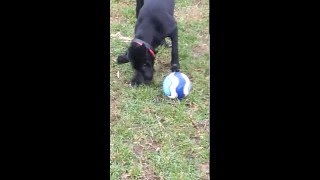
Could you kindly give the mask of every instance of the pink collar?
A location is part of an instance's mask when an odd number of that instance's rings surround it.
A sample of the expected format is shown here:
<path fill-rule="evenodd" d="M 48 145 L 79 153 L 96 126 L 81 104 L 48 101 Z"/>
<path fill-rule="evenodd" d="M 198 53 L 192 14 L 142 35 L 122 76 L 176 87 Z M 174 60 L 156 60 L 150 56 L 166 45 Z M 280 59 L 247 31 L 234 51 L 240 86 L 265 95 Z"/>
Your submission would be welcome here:
<path fill-rule="evenodd" d="M 156 58 L 155 53 L 153 49 L 152 46 L 147 43 L 146 42 L 139 39 L 135 39 L 131 42 L 134 42 L 140 45 L 145 44 L 145 45 L 148 49 L 148 51 L 152 54 L 155 59 L 155 56 Z"/>

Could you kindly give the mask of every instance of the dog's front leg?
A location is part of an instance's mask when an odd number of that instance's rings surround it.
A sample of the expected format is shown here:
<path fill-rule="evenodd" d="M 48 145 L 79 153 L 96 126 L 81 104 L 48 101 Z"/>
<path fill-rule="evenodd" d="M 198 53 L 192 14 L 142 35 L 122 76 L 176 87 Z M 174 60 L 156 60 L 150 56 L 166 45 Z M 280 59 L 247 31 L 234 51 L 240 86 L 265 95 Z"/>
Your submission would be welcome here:
<path fill-rule="evenodd" d="M 172 55 L 171 60 L 171 71 L 174 72 L 178 72 L 180 68 L 179 60 L 178 47 L 178 30 L 176 27 L 175 30 L 171 33 L 169 37 L 171 38 L 172 46 L 171 57 Z"/>
<path fill-rule="evenodd" d="M 136 3 L 136 18 L 138 19 L 139 14 L 140 10 L 144 3 L 144 0 L 137 0 Z"/>
<path fill-rule="evenodd" d="M 131 82 L 131 86 L 138 86 L 143 83 L 144 79 L 143 80 L 143 75 L 141 74 L 142 73 L 136 70 L 135 73 L 135 74 L 132 79 Z"/>
<path fill-rule="evenodd" d="M 128 55 L 128 54 L 126 51 L 123 55 L 119 55 L 117 59 L 117 63 L 120 64 L 128 63 L 130 61 Z"/>

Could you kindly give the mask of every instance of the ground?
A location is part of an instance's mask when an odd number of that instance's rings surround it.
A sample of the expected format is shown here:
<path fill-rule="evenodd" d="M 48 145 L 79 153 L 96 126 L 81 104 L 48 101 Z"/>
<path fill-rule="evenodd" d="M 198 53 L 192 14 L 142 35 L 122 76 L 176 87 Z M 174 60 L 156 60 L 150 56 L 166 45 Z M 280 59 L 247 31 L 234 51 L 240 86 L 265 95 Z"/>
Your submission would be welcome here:
<path fill-rule="evenodd" d="M 209 68 L 209 0 L 176 0 L 175 16 L 178 23 L 179 37 L 179 52 L 181 71 L 190 78 L 192 85 L 191 93 L 182 101 L 169 99 L 162 92 L 162 81 L 165 75 L 170 74 L 170 48 L 159 48 L 155 66 L 156 71 L 152 85 L 134 88 L 129 85 L 133 70 L 129 64 L 117 65 L 116 60 L 117 56 L 124 52 L 133 36 L 133 32 L 135 20 L 135 0 L 110 0 L 110 107 L 110 176 L 111 180 L 128 179 L 179 179 L 184 180 L 209 179 L 209 99 L 210 95 L 209 86 L 210 75 Z"/>

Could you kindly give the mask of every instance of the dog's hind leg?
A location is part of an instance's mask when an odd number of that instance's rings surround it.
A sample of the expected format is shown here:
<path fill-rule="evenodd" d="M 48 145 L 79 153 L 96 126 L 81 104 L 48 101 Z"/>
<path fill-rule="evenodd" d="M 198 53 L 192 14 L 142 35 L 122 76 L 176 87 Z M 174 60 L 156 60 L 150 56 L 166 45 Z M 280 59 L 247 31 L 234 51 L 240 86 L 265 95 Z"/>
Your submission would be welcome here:
<path fill-rule="evenodd" d="M 136 18 L 138 19 L 139 12 L 144 3 L 144 0 L 136 0 Z"/>
<path fill-rule="evenodd" d="M 171 60 L 171 71 L 174 72 L 178 72 L 180 68 L 179 60 L 178 45 L 178 30 L 176 27 L 174 30 L 169 36 L 171 38 L 172 46 L 171 57 L 172 55 Z"/>

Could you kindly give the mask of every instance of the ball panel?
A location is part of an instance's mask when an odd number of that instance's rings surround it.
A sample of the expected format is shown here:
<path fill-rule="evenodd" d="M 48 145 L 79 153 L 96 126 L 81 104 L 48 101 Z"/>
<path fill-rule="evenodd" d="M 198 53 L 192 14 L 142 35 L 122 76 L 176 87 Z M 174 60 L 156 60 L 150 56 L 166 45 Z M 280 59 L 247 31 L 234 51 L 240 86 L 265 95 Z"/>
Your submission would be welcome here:
<path fill-rule="evenodd" d="M 186 83 L 183 89 L 184 94 L 186 97 L 189 93 L 191 89 L 191 84 L 189 79 L 185 74 L 181 74 L 181 76 L 185 79 Z"/>
<path fill-rule="evenodd" d="M 183 90 L 186 83 L 185 79 L 183 77 L 180 72 L 176 72 L 178 73 L 175 73 L 175 77 L 177 77 L 177 78 L 179 82 L 179 83 L 176 89 L 177 95 L 178 93 L 178 98 L 180 99 L 184 97 L 185 96 Z"/>
<path fill-rule="evenodd" d="M 176 98 L 178 95 L 176 91 L 176 87 L 177 88 L 179 84 L 179 79 L 174 75 L 176 74 L 172 73 L 169 75 L 169 77 L 172 83 L 170 87 L 169 86 L 171 95 L 167 97 L 172 98 Z"/>
<path fill-rule="evenodd" d="M 172 83 L 170 79 L 167 77 L 166 77 L 163 82 L 163 90 L 166 96 L 170 96 L 171 95 L 170 90 L 171 89 L 169 89 Z"/>

